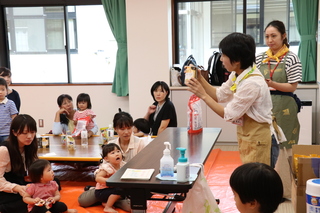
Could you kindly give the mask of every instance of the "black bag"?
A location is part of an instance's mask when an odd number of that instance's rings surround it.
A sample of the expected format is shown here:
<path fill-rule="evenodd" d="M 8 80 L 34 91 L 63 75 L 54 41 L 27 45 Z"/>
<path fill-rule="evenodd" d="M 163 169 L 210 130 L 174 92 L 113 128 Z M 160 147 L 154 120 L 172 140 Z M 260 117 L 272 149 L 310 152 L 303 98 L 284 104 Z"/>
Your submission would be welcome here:
<path fill-rule="evenodd" d="M 185 66 L 190 66 L 191 64 L 195 66 L 197 66 L 197 63 L 193 56 L 194 55 L 190 55 L 186 60 L 183 65 L 181 69 L 180 78 L 180 84 L 183 86 L 185 86 L 184 82 L 185 78 Z"/>
<path fill-rule="evenodd" d="M 212 85 L 220 86 L 223 82 L 227 81 L 230 74 L 222 65 L 222 62 L 220 61 L 221 55 L 221 53 L 214 51 L 212 56 L 209 58 L 208 62 L 208 66 L 207 70 L 210 76 L 209 83 Z"/>

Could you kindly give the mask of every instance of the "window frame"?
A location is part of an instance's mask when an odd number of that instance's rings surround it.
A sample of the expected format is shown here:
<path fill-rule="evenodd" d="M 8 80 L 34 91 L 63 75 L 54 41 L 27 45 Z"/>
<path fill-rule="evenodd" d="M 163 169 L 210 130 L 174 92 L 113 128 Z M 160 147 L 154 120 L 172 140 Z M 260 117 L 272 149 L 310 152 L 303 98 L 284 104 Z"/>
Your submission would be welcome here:
<path fill-rule="evenodd" d="M 173 29 L 172 27 L 173 35 L 173 60 L 174 64 L 181 64 L 185 61 L 180 61 L 180 54 L 179 43 L 180 45 L 179 36 L 179 9 L 178 4 L 180 3 L 197 2 L 205 2 L 224 1 L 222 0 L 173 0 Z M 267 47 L 264 43 L 264 19 L 265 19 L 264 15 L 265 13 L 264 4 L 266 0 L 259 0 L 260 7 L 259 20 L 259 25 L 261 26 L 259 34 L 260 40 L 257 44 L 256 42 L 256 47 Z M 247 0 L 242 0 L 243 8 L 243 15 L 242 13 L 243 18 L 242 25 L 243 23 L 242 29 L 242 33 L 247 33 Z M 288 27 L 286 27 L 288 38 L 290 37 L 290 11 L 288 11 L 287 16 L 287 22 Z M 288 9 L 290 6 L 290 2 L 292 2 L 292 0 L 286 0 L 287 4 L 286 5 Z"/>
<path fill-rule="evenodd" d="M 65 7 L 70 6 L 97 5 L 102 5 L 101 0 L 32 0 L 34 1 L 26 0 L 0 0 L 0 58 L 0 66 L 8 67 L 10 69 L 10 57 L 9 45 L 7 42 L 8 39 L 7 36 L 5 13 L 5 7 L 32 7 L 61 6 Z M 53 86 L 84 85 L 112 85 L 112 81 L 111 83 L 73 83 L 67 82 L 69 83 L 12 83 L 13 86 L 33 85 L 42 86 L 47 85 Z M 74 50 L 67 50 L 67 57 L 70 57 L 70 53 Z M 70 76 L 68 76 L 69 80 L 70 82 Z M 68 14 L 64 14 L 65 17 Z M 70 75 L 69 71 L 67 75 Z"/>

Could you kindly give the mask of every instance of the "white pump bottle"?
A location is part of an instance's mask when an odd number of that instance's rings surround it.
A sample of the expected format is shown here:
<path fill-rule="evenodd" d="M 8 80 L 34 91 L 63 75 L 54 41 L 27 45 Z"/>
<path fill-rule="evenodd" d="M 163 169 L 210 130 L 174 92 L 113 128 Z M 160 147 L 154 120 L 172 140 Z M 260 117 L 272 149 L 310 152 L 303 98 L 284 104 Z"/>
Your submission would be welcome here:
<path fill-rule="evenodd" d="M 173 177 L 174 175 L 174 161 L 170 154 L 171 144 L 168 142 L 164 142 L 164 144 L 166 147 L 163 152 L 163 156 L 160 160 L 160 176 L 163 177 Z"/>

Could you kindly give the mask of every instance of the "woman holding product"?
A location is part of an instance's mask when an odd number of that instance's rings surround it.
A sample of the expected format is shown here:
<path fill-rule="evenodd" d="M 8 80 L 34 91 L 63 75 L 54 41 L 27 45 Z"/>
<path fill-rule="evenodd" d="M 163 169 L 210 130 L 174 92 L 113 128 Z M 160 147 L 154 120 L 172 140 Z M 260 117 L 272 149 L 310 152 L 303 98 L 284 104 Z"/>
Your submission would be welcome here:
<path fill-rule="evenodd" d="M 27 204 L 23 202 L 23 198 L 26 194 L 26 187 L 27 179 L 26 181 L 27 170 L 30 166 L 37 158 L 37 152 L 38 146 L 36 136 L 37 129 L 35 120 L 31 116 L 24 114 L 18 114 L 13 120 L 11 124 L 9 137 L 4 146 L 0 146 L 0 213 L 27 213 Z"/>
<path fill-rule="evenodd" d="M 173 104 L 169 99 L 170 91 L 169 87 L 165 82 L 161 81 L 156 81 L 151 88 L 151 94 L 155 102 L 150 106 L 149 107 L 145 116 L 143 117 L 147 120 L 148 120 L 151 127 L 152 135 L 158 135 L 168 127 L 177 127 L 177 117 L 174 105 Z"/>
<path fill-rule="evenodd" d="M 204 79 L 198 70 L 197 78 L 191 78 L 186 84 L 189 90 L 204 101 L 213 111 L 225 120 L 237 125 L 237 136 L 240 156 L 243 163 L 252 162 L 260 162 L 270 165 L 271 133 L 271 121 L 272 123 L 271 113 L 272 103 L 268 88 L 262 75 L 255 65 L 255 43 L 253 38 L 248 35 L 240 33 L 231 33 L 220 42 L 219 47 L 222 54 L 220 59 L 226 69 L 230 72 L 229 79 L 218 88 L 211 85 Z M 226 103 L 228 104 L 224 107 L 217 102 Z"/>
<path fill-rule="evenodd" d="M 290 198 L 291 196 L 290 190 L 291 186 L 290 175 L 290 168 L 286 156 L 292 156 L 292 145 L 297 144 L 299 137 L 300 126 L 297 113 L 298 113 L 299 109 L 293 94 L 302 78 L 302 68 L 301 63 L 297 55 L 290 51 L 285 27 L 282 21 L 275 20 L 268 24 L 265 29 L 265 41 L 269 48 L 266 52 L 261 53 L 256 57 L 257 67 L 265 77 L 265 80 L 270 90 L 273 106 L 272 111 L 277 123 L 283 131 L 287 141 L 280 143 L 279 158 L 277 162 L 277 151 L 274 158 L 276 162 L 275 168 L 279 173 L 281 178 L 282 178 L 285 191 L 285 197 Z M 273 145 L 277 148 L 277 144 L 275 141 Z M 284 153 L 284 148 L 286 148 L 287 154 Z"/>
<path fill-rule="evenodd" d="M 57 99 L 57 103 L 59 107 L 59 109 L 56 113 L 53 126 L 52 132 L 54 135 L 65 134 L 66 134 L 68 130 L 71 132 L 73 131 L 75 127 L 73 119 L 76 111 L 76 109 L 74 109 L 72 97 L 70 95 L 66 94 L 61 94 Z M 88 130 L 88 137 L 90 137 L 98 132 L 98 127 L 94 119 L 93 118 L 94 126 L 89 132 Z"/>

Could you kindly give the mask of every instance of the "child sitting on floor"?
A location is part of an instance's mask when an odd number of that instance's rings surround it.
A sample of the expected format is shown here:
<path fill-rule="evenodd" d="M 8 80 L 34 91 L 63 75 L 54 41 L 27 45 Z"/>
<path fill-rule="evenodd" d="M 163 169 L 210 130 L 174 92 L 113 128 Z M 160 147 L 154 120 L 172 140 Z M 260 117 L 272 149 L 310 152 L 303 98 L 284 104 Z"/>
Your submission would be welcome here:
<path fill-rule="evenodd" d="M 103 212 L 112 213 L 116 213 L 119 211 L 114 210 L 113 207 L 114 203 L 118 200 L 125 197 L 125 193 L 123 189 L 119 188 L 110 188 L 106 185 L 106 181 L 118 170 L 126 163 L 123 160 L 123 156 L 119 146 L 113 143 L 110 143 L 102 146 L 102 156 L 101 163 L 99 167 L 95 172 L 96 187 L 95 191 L 95 195 L 98 201 L 102 202 L 105 207 Z"/>
<path fill-rule="evenodd" d="M 146 119 L 142 118 L 140 118 L 136 119 L 133 123 L 133 130 L 134 136 L 141 137 L 147 136 L 150 132 L 150 127 L 149 123 Z"/>
<path fill-rule="evenodd" d="M 271 167 L 263 163 L 247 163 L 242 165 L 235 169 L 230 178 L 230 185 L 234 194 L 234 198 L 237 208 L 240 213 L 272 213 L 276 211 L 278 207 L 282 200 L 283 194 L 283 187 L 281 179 L 277 172 Z"/>
<path fill-rule="evenodd" d="M 65 203 L 59 201 L 60 199 L 60 193 L 58 189 L 58 184 L 54 180 L 54 174 L 49 161 L 44 159 L 39 159 L 30 165 L 28 172 L 30 178 L 33 183 L 27 184 L 26 188 L 26 192 L 23 197 L 23 201 L 28 204 L 28 211 L 32 213 L 59 213 L 63 212 L 68 213 L 77 213 L 78 211 L 74 209 L 68 209 Z"/>

